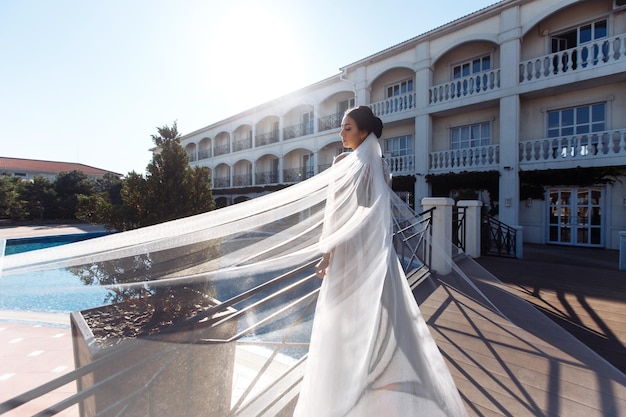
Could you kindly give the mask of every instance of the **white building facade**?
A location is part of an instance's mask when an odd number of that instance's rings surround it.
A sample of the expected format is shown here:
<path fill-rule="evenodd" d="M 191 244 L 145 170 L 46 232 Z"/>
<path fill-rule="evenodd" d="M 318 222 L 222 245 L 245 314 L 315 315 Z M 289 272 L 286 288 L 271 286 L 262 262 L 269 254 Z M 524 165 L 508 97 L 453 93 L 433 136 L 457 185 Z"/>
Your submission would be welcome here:
<path fill-rule="evenodd" d="M 626 0 L 505 0 L 340 69 L 339 74 L 181 137 L 193 165 L 210 167 L 213 178 L 213 191 L 218 207 L 249 199 L 303 180 L 328 168 L 335 156 L 343 151 L 339 135 L 341 118 L 346 108 L 362 104 L 369 105 L 386 125 L 380 143 L 394 177 L 394 189 L 420 212 L 420 200 L 425 197 L 481 198 L 491 214 L 507 225 L 523 227 L 524 242 L 584 246 L 618 249 L 620 231 L 626 230 Z"/>

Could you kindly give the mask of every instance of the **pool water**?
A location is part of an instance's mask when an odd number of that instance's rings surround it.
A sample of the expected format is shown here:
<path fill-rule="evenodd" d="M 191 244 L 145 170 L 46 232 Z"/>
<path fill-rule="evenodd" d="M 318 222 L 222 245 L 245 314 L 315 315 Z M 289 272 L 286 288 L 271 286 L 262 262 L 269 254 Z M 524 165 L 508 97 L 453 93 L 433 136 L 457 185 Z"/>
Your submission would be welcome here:
<path fill-rule="evenodd" d="M 87 233 L 60 235 L 23 238 L 16 238 L 7 240 L 4 254 L 7 255 L 25 252 L 40 249 L 68 244 L 106 235 L 108 232 L 91 232 Z"/>
<path fill-rule="evenodd" d="M 101 287 L 87 286 L 81 283 L 76 276 L 66 269 L 38 271 L 15 275 L 0 276 L 0 309 L 46 312 L 68 312 L 86 309 L 104 304 L 108 290 Z M 7 240 L 6 244 L 5 255 L 9 255 L 24 252 L 72 243 L 102 236 L 107 232 L 90 232 L 90 233 L 11 239 Z"/>

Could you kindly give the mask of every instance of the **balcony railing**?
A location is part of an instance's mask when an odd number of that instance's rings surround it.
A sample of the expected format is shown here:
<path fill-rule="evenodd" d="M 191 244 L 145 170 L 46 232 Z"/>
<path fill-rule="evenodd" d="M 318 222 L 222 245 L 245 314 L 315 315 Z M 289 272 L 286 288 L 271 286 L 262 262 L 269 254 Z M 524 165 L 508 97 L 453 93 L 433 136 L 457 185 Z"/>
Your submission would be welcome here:
<path fill-rule="evenodd" d="M 255 173 L 255 183 L 256 185 L 267 184 L 275 184 L 279 182 L 279 176 L 278 172 L 274 171 L 266 171 L 264 172 L 259 172 Z"/>
<path fill-rule="evenodd" d="M 212 154 L 211 149 L 202 149 L 198 151 L 198 158 L 201 159 L 206 159 L 211 158 Z"/>
<path fill-rule="evenodd" d="M 392 156 L 390 157 L 386 156 L 385 160 L 392 174 L 401 175 L 399 174 L 413 173 L 415 166 L 415 155 L 405 155 L 403 156 Z"/>
<path fill-rule="evenodd" d="M 539 163 L 560 161 L 567 160 L 580 160 L 601 159 L 605 160 L 611 157 L 626 157 L 626 129 L 587 134 L 567 136 L 556 138 L 547 138 L 525 141 L 520 141 L 519 148 L 519 159 L 520 163 Z"/>
<path fill-rule="evenodd" d="M 301 123 L 296 125 L 285 127 L 283 132 L 285 140 L 303 136 L 311 134 L 314 132 L 313 127 L 313 121 L 306 123 Z"/>
<path fill-rule="evenodd" d="M 416 103 L 416 92 L 411 92 L 405 94 L 392 97 L 370 104 L 370 106 L 374 114 L 379 117 L 409 111 L 415 109 Z"/>
<path fill-rule="evenodd" d="M 257 134 L 255 137 L 255 146 L 263 146 L 268 144 L 275 143 L 279 141 L 279 132 L 277 131 L 274 131 L 270 132 L 261 134 Z"/>
<path fill-rule="evenodd" d="M 195 162 L 197 160 L 195 152 L 188 152 L 189 161 L 191 162 Z"/>
<path fill-rule="evenodd" d="M 239 140 L 233 142 L 233 151 L 235 152 L 247 149 L 250 149 L 252 146 L 252 142 L 251 138 L 245 138 L 247 139 Z"/>
<path fill-rule="evenodd" d="M 520 83 L 544 79 L 558 75 L 589 69 L 619 61 L 624 61 L 626 53 L 626 35 L 622 34 L 614 37 L 597 40 L 593 42 L 578 46 L 578 47 L 532 59 L 520 64 L 519 79 Z"/>
<path fill-rule="evenodd" d="M 230 178 L 228 177 L 216 177 L 214 178 L 213 179 L 213 188 L 226 188 L 230 187 Z"/>
<path fill-rule="evenodd" d="M 230 145 L 228 144 L 223 144 L 219 145 L 216 145 L 214 150 L 215 156 L 222 155 L 230 153 Z"/>
<path fill-rule="evenodd" d="M 431 152 L 429 158 L 429 168 L 430 172 L 456 172 L 470 169 L 479 170 L 485 168 L 494 167 L 499 165 L 499 145 L 490 145 L 478 147 Z"/>
<path fill-rule="evenodd" d="M 429 103 L 433 104 L 446 102 L 479 94 L 494 90 L 500 88 L 500 68 L 487 71 L 467 77 L 458 79 L 434 86 L 429 89 Z"/>
<path fill-rule="evenodd" d="M 344 113 L 337 113 L 335 114 L 319 118 L 318 123 L 318 128 L 320 132 L 338 128 L 342 127 L 341 126 L 341 122 L 343 118 Z"/>
<path fill-rule="evenodd" d="M 283 179 L 285 183 L 292 182 L 299 182 L 310 178 L 315 174 L 311 168 L 302 168 L 297 168 L 285 169 L 283 172 Z"/>
<path fill-rule="evenodd" d="M 247 174 L 233 175 L 233 184 L 235 187 L 240 186 L 247 186 L 252 185 L 252 175 L 253 174 L 249 173 Z"/>

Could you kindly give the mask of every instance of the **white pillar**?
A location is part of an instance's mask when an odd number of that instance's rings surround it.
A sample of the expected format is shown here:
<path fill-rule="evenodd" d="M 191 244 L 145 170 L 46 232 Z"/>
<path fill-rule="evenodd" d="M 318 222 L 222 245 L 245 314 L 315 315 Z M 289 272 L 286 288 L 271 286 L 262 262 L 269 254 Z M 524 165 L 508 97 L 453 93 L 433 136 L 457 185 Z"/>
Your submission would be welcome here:
<path fill-rule="evenodd" d="M 450 237 L 452 232 L 452 208 L 454 205 L 454 200 L 450 198 L 440 197 L 430 197 L 420 200 L 424 210 L 429 210 L 433 207 L 431 224 L 432 230 L 431 253 L 432 257 L 431 262 L 430 269 L 439 274 L 445 275 L 451 272 L 451 260 L 452 250 Z"/>
<path fill-rule="evenodd" d="M 465 207 L 465 253 L 472 258 L 479 258 L 481 254 L 481 208 L 483 204 L 481 201 L 471 200 L 460 200 L 457 204 L 458 207 Z"/>

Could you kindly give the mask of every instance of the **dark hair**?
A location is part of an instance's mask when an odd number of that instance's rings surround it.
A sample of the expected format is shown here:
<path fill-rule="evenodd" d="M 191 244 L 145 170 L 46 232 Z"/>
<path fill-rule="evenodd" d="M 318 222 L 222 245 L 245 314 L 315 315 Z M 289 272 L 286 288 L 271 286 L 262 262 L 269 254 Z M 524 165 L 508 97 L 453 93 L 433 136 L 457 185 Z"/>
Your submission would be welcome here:
<path fill-rule="evenodd" d="M 362 105 L 353 108 L 346 111 L 345 115 L 350 117 L 355 120 L 357 126 L 360 130 L 364 130 L 370 133 L 374 133 L 378 139 L 382 134 L 383 124 L 381 119 L 374 115 L 370 107 Z"/>

